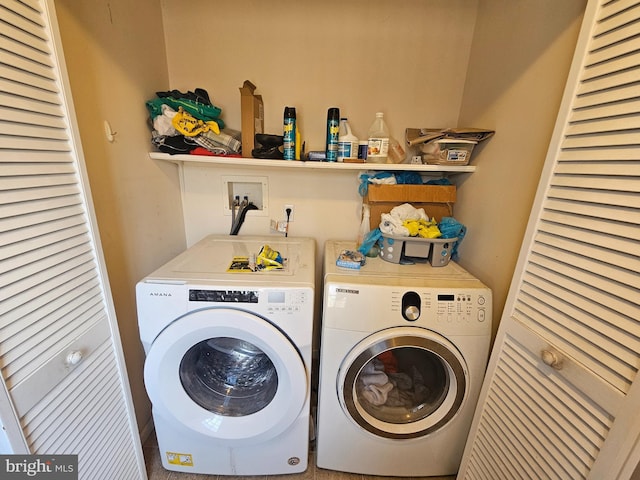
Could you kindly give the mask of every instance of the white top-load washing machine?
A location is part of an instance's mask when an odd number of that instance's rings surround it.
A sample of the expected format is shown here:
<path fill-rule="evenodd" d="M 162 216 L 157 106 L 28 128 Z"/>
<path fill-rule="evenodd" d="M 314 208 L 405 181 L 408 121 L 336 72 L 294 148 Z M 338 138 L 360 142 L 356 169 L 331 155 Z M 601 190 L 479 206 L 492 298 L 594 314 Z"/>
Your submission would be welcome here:
<path fill-rule="evenodd" d="M 214 235 L 205 238 L 139 282 L 136 289 L 140 335 L 146 354 L 144 373 L 145 386 L 152 404 L 153 417 L 163 465 L 166 469 L 183 472 L 228 475 L 263 475 L 301 472 L 307 468 L 309 438 L 310 386 L 315 270 L 315 240 L 302 238 L 218 236 Z M 281 270 L 251 271 L 252 259 L 265 245 L 281 255 L 284 266 Z"/>
<path fill-rule="evenodd" d="M 387 262 L 380 258 L 367 258 L 364 266 L 357 270 L 335 266 L 341 250 L 355 250 L 353 242 L 328 241 L 325 246 L 323 320 L 321 338 L 316 464 L 321 468 L 371 475 L 394 476 L 430 476 L 455 474 L 459 466 L 485 370 L 490 346 L 492 293 L 486 286 L 454 262 L 438 268 L 427 264 L 404 265 Z"/>

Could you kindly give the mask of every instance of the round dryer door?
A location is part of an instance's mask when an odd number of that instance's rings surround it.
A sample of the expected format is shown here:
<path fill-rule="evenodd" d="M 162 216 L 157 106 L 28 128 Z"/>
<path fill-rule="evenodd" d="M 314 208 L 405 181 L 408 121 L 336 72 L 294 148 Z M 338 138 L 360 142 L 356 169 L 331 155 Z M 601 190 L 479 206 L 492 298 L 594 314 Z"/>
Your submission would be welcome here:
<path fill-rule="evenodd" d="M 468 372 L 464 359 L 455 346 L 445 338 L 435 332 L 417 327 L 396 327 L 377 332 L 358 343 L 345 358 L 338 373 L 337 387 L 341 405 L 346 415 L 361 427 L 373 434 L 384 438 L 405 439 L 425 436 L 447 425 L 463 405 L 468 387 Z"/>
<path fill-rule="evenodd" d="M 153 343 L 146 358 L 144 372 L 145 384 L 155 412 L 180 428 L 187 428 L 228 444 L 236 442 L 261 441 L 274 437 L 289 427 L 297 418 L 307 400 L 308 374 L 298 350 L 280 330 L 263 318 L 244 311 L 225 308 L 212 308 L 193 312 L 177 319 L 160 333 Z"/>

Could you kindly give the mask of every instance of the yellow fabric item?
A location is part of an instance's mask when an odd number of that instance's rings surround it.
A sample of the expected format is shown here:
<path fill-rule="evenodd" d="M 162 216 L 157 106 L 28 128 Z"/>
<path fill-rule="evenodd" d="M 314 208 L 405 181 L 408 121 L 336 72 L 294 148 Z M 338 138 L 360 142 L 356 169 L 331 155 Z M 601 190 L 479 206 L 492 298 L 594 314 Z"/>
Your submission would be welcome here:
<path fill-rule="evenodd" d="M 408 230 L 409 234 L 409 236 L 414 236 L 412 237 L 418 236 L 418 232 L 420 227 L 420 222 L 416 220 L 406 220 L 403 222 L 403 226 Z"/>
<path fill-rule="evenodd" d="M 436 224 L 431 224 L 431 225 L 424 227 L 422 227 L 419 231 L 419 236 L 423 238 L 437 238 L 441 237 L 441 233 L 439 229 Z"/>
<path fill-rule="evenodd" d="M 408 231 L 410 236 L 414 237 L 429 238 L 439 238 L 441 234 L 434 218 L 430 221 L 422 220 L 404 220 L 403 225 Z"/>
<path fill-rule="evenodd" d="M 194 137 L 203 132 L 212 131 L 218 135 L 220 131 L 218 124 L 214 121 L 209 121 L 205 122 L 194 117 L 181 107 L 172 120 L 172 124 L 177 131 L 183 135 L 189 137 Z"/>

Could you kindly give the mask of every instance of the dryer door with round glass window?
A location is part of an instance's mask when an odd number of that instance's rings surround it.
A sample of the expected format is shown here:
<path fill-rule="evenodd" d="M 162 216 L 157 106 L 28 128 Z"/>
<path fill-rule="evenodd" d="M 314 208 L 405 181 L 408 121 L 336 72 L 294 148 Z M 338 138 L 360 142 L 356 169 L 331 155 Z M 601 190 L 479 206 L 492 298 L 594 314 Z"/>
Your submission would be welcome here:
<path fill-rule="evenodd" d="M 375 435 L 387 438 L 404 439 L 425 436 L 447 425 L 463 405 L 468 387 L 468 376 L 466 364 L 456 347 L 444 337 L 432 331 L 416 327 L 398 327 L 384 330 L 367 337 L 353 348 L 342 363 L 337 380 L 338 393 L 343 410 L 357 425 Z"/>
<path fill-rule="evenodd" d="M 252 313 L 226 308 L 211 308 L 193 312 L 177 319 L 159 334 L 151 346 L 145 362 L 145 384 L 155 412 L 182 428 L 186 427 L 203 434 L 213 440 L 219 440 L 228 444 L 253 440 L 260 441 L 276 436 L 291 425 L 305 405 L 309 376 L 301 356 L 288 337 L 268 321 Z"/>

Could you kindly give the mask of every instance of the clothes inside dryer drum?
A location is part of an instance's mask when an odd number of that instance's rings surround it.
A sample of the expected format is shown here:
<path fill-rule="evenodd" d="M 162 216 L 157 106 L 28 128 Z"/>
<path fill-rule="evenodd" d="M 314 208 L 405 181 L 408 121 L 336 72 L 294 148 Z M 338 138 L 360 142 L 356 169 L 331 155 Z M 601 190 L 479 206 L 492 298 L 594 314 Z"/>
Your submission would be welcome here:
<path fill-rule="evenodd" d="M 189 349 L 181 361 L 179 371 L 181 383 L 191 399 L 203 408 L 220 415 L 238 417 L 256 413 L 268 405 L 277 393 L 278 377 L 274 364 L 264 352 L 249 342 L 229 337 L 216 337 L 200 342 Z"/>
<path fill-rule="evenodd" d="M 367 413 L 384 422 L 395 424 L 404 424 L 423 419 L 438 409 L 444 400 L 449 389 L 449 378 L 441 358 L 429 350 L 411 347 L 403 347 L 389 350 L 369 361 L 358 375 L 356 382 L 356 389 L 359 402 Z M 379 395 L 371 396 L 372 391 L 380 392 Z"/>
<path fill-rule="evenodd" d="M 415 327 L 398 327 L 394 329 L 383 330 L 365 339 L 353 349 L 344 360 L 338 382 L 339 396 L 343 410 L 361 427 L 379 437 L 399 439 L 417 438 L 427 435 L 445 426 L 456 414 L 464 401 L 467 384 L 466 367 L 456 348 L 440 335 Z M 380 376 L 385 376 L 386 380 L 381 383 Z"/>

